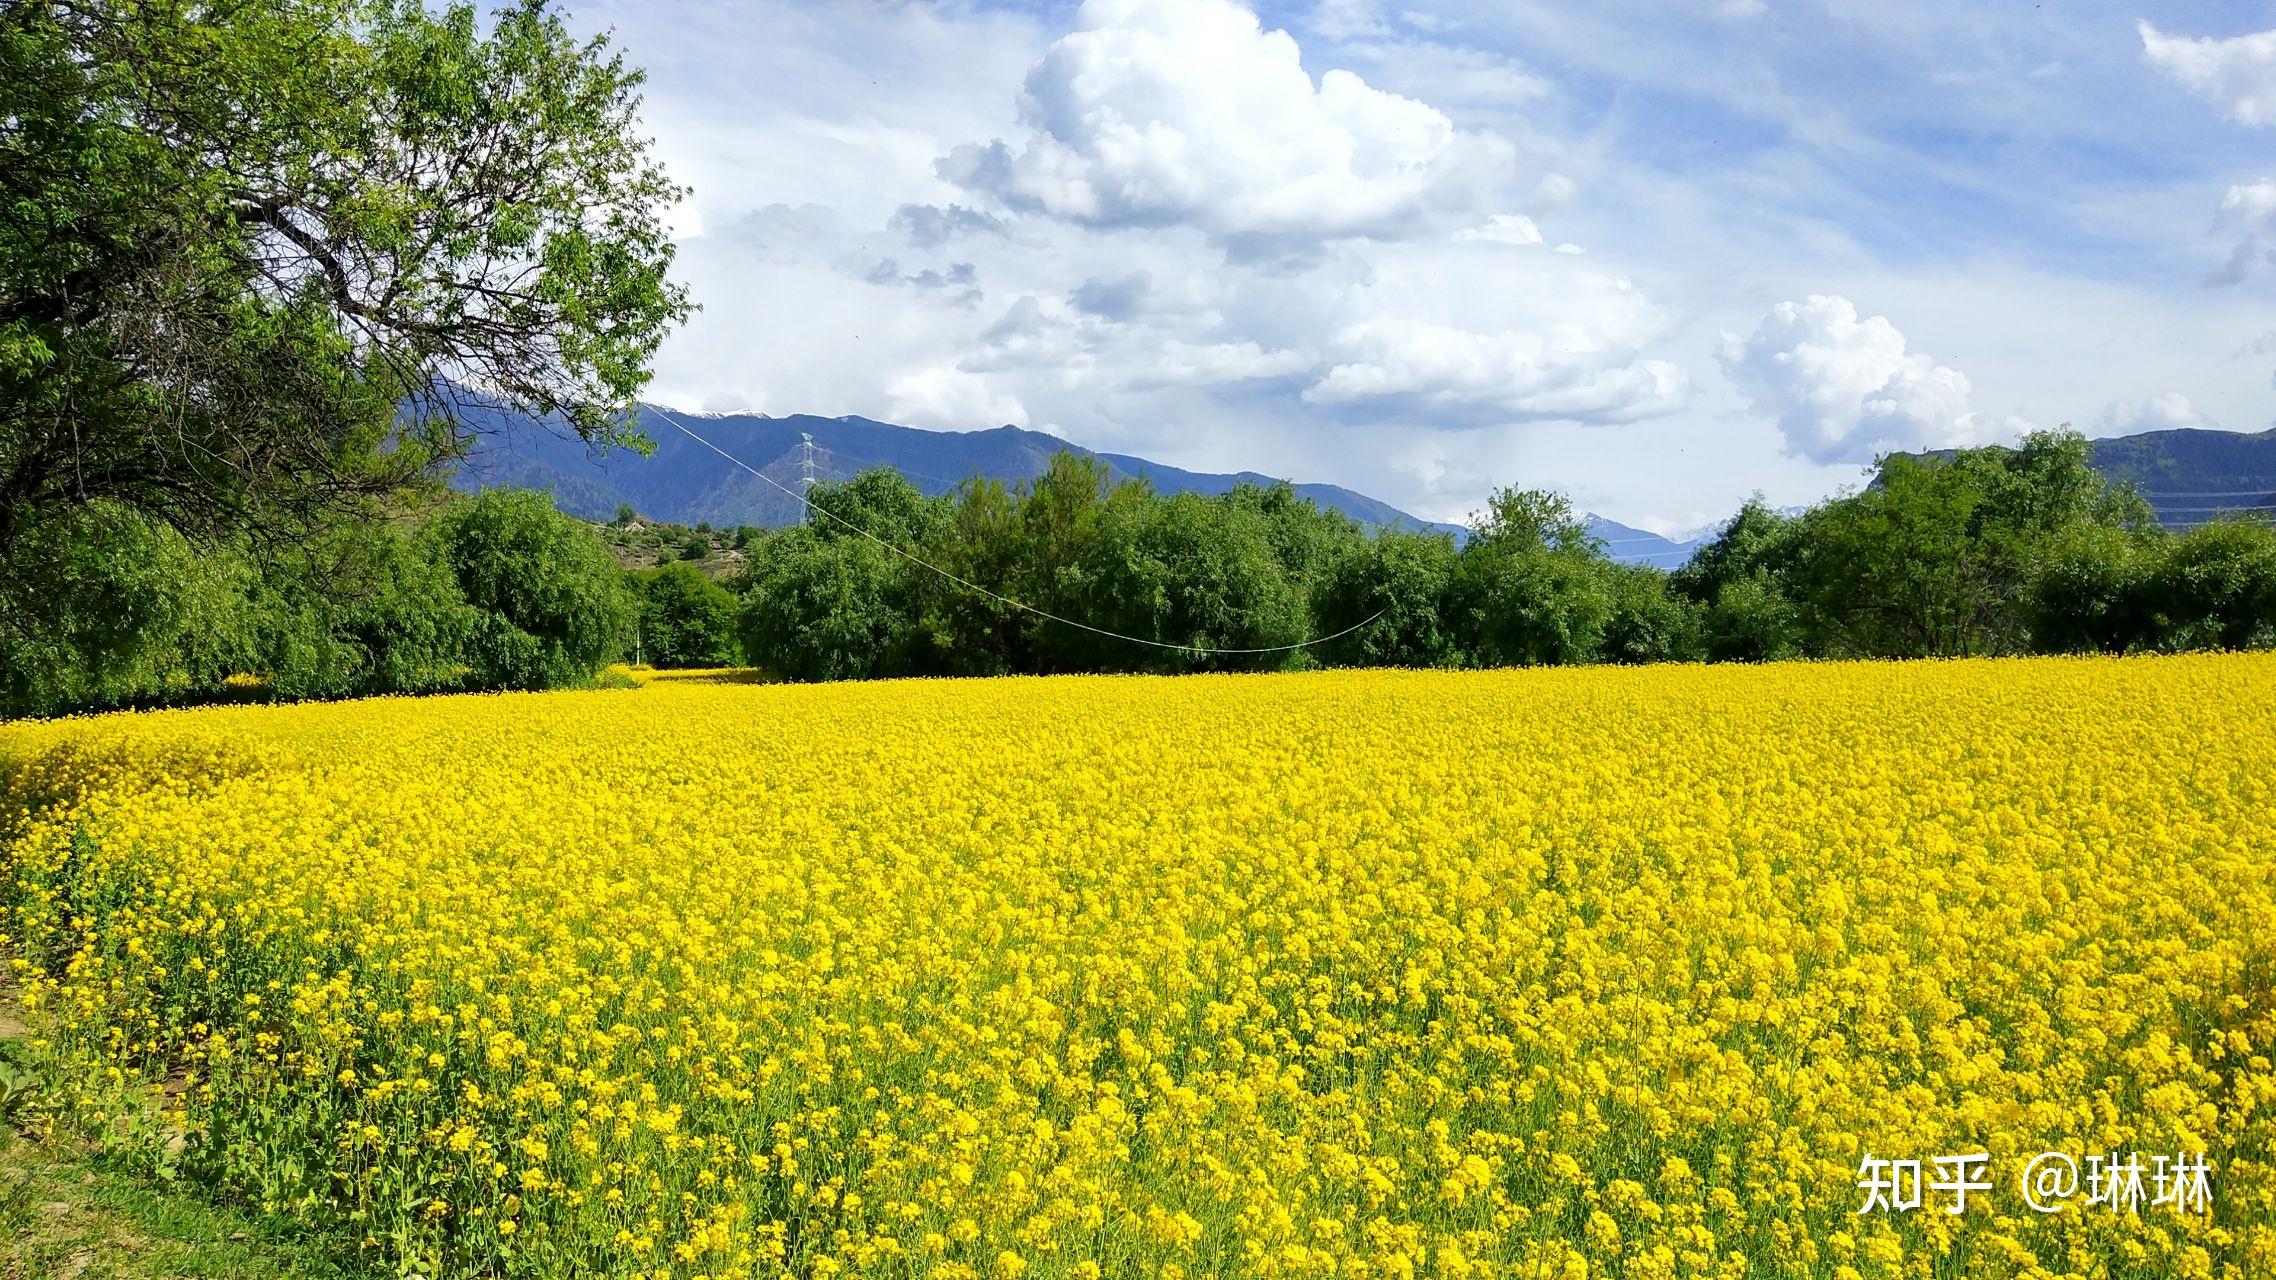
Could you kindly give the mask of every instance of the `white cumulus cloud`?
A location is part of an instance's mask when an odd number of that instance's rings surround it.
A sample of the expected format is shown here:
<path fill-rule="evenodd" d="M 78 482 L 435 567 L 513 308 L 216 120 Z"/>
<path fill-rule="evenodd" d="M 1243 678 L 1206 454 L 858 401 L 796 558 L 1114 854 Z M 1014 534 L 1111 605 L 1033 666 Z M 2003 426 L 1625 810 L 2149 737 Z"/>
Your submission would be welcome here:
<path fill-rule="evenodd" d="M 1392 402 L 1409 412 L 1428 411 L 1446 415 L 1450 424 L 1481 414 L 1504 420 L 1567 420 L 1600 423 L 1631 421 L 1672 411 L 1684 403 L 1690 387 L 1682 367 L 1663 360 L 1623 360 L 1586 335 L 1516 331 L 1478 332 L 1411 318 L 1391 318 L 1358 325 L 1339 336 L 1337 346 L 1345 357 L 1302 394 L 1306 402 L 1322 405 Z"/>
<path fill-rule="evenodd" d="M 1971 446 L 2026 424 L 1992 422 L 1970 408 L 1970 381 L 1958 370 L 1938 364 L 1926 354 L 1908 351 L 1905 336 L 1883 316 L 1860 318 L 1854 304 L 1841 296 L 1813 295 L 1802 301 L 1780 302 L 1748 337 L 1727 336 L 1720 358 L 1726 371 L 1759 411 L 1776 419 L 1789 452 L 1821 463 L 1864 462 L 1887 450 Z"/>
<path fill-rule="evenodd" d="M 2276 266 L 2276 179 L 2264 179 L 2255 183 L 2232 186 L 2225 195 L 2219 210 L 2218 225 L 2224 229 L 2239 233 L 2241 237 L 2225 265 L 2209 281 L 2215 284 L 2234 284 L 2246 278 L 2262 266 Z"/>
<path fill-rule="evenodd" d="M 1197 343 L 1174 339 L 1162 343 L 1142 373 L 1126 381 L 1131 387 L 1221 385 L 1301 374 L 1311 367 L 1316 357 L 1302 350 L 1268 350 L 1251 341 Z"/>
<path fill-rule="evenodd" d="M 961 361 L 957 369 L 970 377 L 1039 378 L 1062 389 L 1101 393 L 1220 386 L 1300 374 L 1313 367 L 1315 357 L 1301 350 L 1267 348 L 1254 341 L 1201 333 L 1186 337 L 1162 323 L 1125 323 L 1084 304 L 1080 296 L 1070 301 L 1025 295 L 983 332 L 978 348 Z M 1173 314 L 1163 318 L 1174 324 L 1186 318 Z"/>
<path fill-rule="evenodd" d="M 938 365 L 908 372 L 894 380 L 888 388 L 889 412 L 897 423 L 961 431 L 1000 425 L 1026 426 L 1029 414 L 1017 396 L 1005 392 L 985 378 L 952 365 Z"/>
<path fill-rule="evenodd" d="M 1485 240 L 1523 246 L 1543 244 L 1543 236 L 1532 219 L 1521 214 L 1495 214 L 1482 224 L 1459 232 L 1457 238 L 1468 240 Z"/>
<path fill-rule="evenodd" d="M 2227 39 L 2168 36 L 2144 20 L 2138 26 L 2147 60 L 2194 92 L 2216 103 L 2234 121 L 2247 125 L 2276 125 L 2276 29 Z"/>
<path fill-rule="evenodd" d="M 2209 427 L 2214 425 L 2185 394 L 2168 391 L 2140 401 L 2127 400 L 2114 402 L 2106 407 L 2100 418 L 2100 426 L 2106 434 L 2121 435 L 2149 431 L 2194 427 Z"/>
<path fill-rule="evenodd" d="M 1092 227 L 1190 225 L 1225 243 L 1273 245 L 1345 237 L 1401 238 L 1473 216 L 1486 188 L 1506 174 L 1513 151 L 1503 139 L 1460 129 L 1436 107 L 1372 87 L 1351 71 L 1329 70 L 1314 81 L 1286 31 L 1262 29 L 1254 12 L 1226 0 L 1086 0 L 1073 30 L 1053 43 L 1026 79 L 1020 115 L 1030 134 L 1016 146 L 1002 141 L 957 147 L 938 163 L 940 176 L 966 189 L 993 195 L 1009 206 Z"/>
<path fill-rule="evenodd" d="M 1625 278 L 1595 270 L 1570 257 L 1481 240 L 1376 266 L 1366 284 L 1344 297 L 1338 326 L 1320 342 L 1329 366 L 1303 393 L 1304 401 L 1354 419 L 1422 419 L 1449 426 L 1556 420 L 1601 424 L 1635 421 L 1672 412 L 1687 403 L 1691 382 L 1682 366 L 1646 355 L 1668 331 L 1668 317 Z M 1475 292 L 1450 288 L 1455 280 L 1475 286 Z"/>

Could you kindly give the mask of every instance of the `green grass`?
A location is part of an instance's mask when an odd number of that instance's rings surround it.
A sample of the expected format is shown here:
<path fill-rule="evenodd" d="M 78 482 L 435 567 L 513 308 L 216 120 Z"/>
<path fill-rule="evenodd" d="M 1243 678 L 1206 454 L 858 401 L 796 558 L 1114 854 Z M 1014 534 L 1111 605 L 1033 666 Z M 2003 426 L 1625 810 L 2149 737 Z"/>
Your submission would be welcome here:
<path fill-rule="evenodd" d="M 0 1275 L 8 1280 L 121 1280 L 163 1277 L 244 1280 L 339 1278 L 356 1274 L 334 1263 L 326 1254 L 270 1232 L 243 1216 L 205 1204 L 192 1196 L 107 1169 L 84 1150 L 62 1140 L 35 1142 L 12 1132 L 0 1134 Z"/>
<path fill-rule="evenodd" d="M 25 1034 L 8 990 L 0 989 L 0 1280 L 349 1280 L 364 1274 L 329 1249 L 296 1236 L 291 1230 L 203 1200 L 190 1188 L 161 1183 L 109 1164 L 88 1144 L 59 1127 L 41 1123 L 41 1081 L 20 1065 L 16 1042 Z"/>

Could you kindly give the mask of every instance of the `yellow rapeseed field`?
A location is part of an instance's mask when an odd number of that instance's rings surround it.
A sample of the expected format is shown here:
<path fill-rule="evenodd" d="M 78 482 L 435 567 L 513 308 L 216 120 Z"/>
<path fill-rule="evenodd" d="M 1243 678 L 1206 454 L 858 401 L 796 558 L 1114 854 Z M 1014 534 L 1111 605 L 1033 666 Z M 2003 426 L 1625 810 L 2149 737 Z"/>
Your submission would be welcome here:
<path fill-rule="evenodd" d="M 1 920 L 39 1052 L 70 1073 L 72 1108 L 165 1167 L 366 1245 L 375 1260 L 428 1275 L 1099 1277 L 2271 1277 L 2276 1257 L 2276 657 L 2205 657 L 1857 665 L 1009 680 L 791 687 L 681 678 L 624 690 L 142 714 L 0 728 Z M 2025 1164 L 2043 1152 L 2204 1158 L 2211 1203 L 2026 1203 Z M 1981 1152 L 1983 1191 L 1865 1213 L 1868 1162 Z"/>

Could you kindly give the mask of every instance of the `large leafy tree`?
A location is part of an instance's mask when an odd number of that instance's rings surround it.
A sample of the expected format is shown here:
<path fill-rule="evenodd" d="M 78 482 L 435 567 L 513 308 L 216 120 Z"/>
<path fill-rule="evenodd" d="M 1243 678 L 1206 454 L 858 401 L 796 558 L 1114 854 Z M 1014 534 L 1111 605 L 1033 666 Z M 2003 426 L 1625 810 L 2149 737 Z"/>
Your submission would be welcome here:
<path fill-rule="evenodd" d="M 1594 661 L 1600 654 L 1605 624 L 1612 611 L 1609 562 L 1566 497 L 1550 491 L 1507 488 L 1492 493 L 1486 512 L 1476 516 L 1450 591 L 1454 614 L 1478 659 L 1493 665 L 1527 665 Z"/>
<path fill-rule="evenodd" d="M 700 668 L 733 666 L 740 658 L 735 632 L 736 599 L 730 592 L 687 563 L 674 563 L 634 576 L 641 644 L 638 656 L 659 668 Z"/>
<path fill-rule="evenodd" d="M 557 511 L 548 495 L 528 490 L 492 490 L 444 509 L 426 529 L 468 605 L 475 611 L 469 673 L 475 685 L 488 688 L 547 688 L 581 683 L 619 656 L 634 624 L 636 604 L 615 561 L 592 530 Z"/>
<path fill-rule="evenodd" d="M 688 311 L 660 216 L 680 193 L 652 159 L 635 119 L 639 76 L 598 41 L 575 40 L 542 0 L 521 0 L 485 19 L 466 3 L 432 9 L 416 0 L 17 0 L 0 8 L 0 583 L 8 582 L 34 528 L 97 502 L 196 537 L 287 528 L 410 478 L 463 443 L 460 411 L 470 399 L 547 418 L 597 442 L 634 441 L 624 415 L 662 335 Z M 36 618 L 36 602 L 1 588 L 0 626 Z"/>
<path fill-rule="evenodd" d="M 1112 498 L 1098 536 L 1087 550 L 1085 574 L 1093 590 L 1088 615 L 1104 619 L 1109 630 L 1194 649 L 1135 648 L 1126 640 L 1094 636 L 1094 669 L 1211 670 L 1271 669 L 1296 661 L 1292 652 L 1209 654 L 1200 650 L 1274 649 L 1301 641 L 1307 633 L 1309 603 L 1302 585 L 1275 554 L 1272 523 L 1264 513 L 1233 495 L 1209 498 L 1186 492 L 1159 500 L 1134 490 L 1140 499 Z"/>
<path fill-rule="evenodd" d="M 790 680 L 825 680 L 872 678 L 906 673 L 912 633 L 905 562 L 877 544 L 857 536 L 825 538 L 811 527 L 786 530 L 753 555 L 742 578 L 743 596 L 737 619 L 737 637 L 748 660 Z"/>
<path fill-rule="evenodd" d="M 1365 538 L 1354 533 L 1329 576 L 1314 593 L 1314 628 L 1320 635 L 1347 633 L 1319 648 L 1321 658 L 1351 665 L 1424 667 L 1450 665 L 1464 658 L 1446 608 L 1449 589 L 1460 564 L 1460 552 L 1446 533 L 1388 529 Z"/>
<path fill-rule="evenodd" d="M 1749 499 L 1723 527 L 1668 578 L 1671 591 L 1701 607 L 1698 618 L 1701 655 L 1712 661 L 1766 661 L 1794 656 L 1805 641 L 1791 594 L 1790 578 L 1801 549 L 1800 522 L 1768 506 L 1759 494 Z"/>
<path fill-rule="evenodd" d="M 2128 487 L 2110 487 L 2092 467 L 2087 442 L 2076 431 L 2031 432 L 2018 447 L 1992 446 L 1924 457 L 1892 455 L 1882 460 L 1873 484 L 1862 493 L 1816 507 L 1798 522 L 1791 582 L 1814 645 L 1832 656 L 1950 656 L 2020 652 L 2032 647 L 2033 579 L 2057 547 L 2078 553 L 2080 531 L 2094 528 L 2140 537 L 2151 527 L 2150 509 Z"/>

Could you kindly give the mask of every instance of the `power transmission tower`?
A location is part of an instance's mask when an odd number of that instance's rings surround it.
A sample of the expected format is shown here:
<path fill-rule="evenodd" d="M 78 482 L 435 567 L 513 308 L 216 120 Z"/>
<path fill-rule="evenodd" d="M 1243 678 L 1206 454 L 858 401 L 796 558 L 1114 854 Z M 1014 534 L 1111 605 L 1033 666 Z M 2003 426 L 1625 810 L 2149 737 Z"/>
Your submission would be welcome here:
<path fill-rule="evenodd" d="M 810 493 L 816 482 L 814 454 L 815 448 L 811 434 L 801 432 L 801 439 L 801 524 L 810 523 Z"/>

